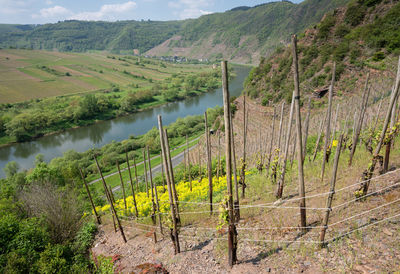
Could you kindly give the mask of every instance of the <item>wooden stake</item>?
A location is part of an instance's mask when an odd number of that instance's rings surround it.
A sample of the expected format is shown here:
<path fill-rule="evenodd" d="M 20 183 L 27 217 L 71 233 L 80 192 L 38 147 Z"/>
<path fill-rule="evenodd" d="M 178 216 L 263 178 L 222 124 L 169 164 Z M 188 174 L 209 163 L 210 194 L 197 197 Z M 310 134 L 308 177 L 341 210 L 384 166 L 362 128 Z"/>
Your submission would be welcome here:
<path fill-rule="evenodd" d="M 362 195 L 366 195 L 368 191 L 370 180 L 371 179 L 377 163 L 378 162 L 379 154 L 385 138 L 387 129 L 388 128 L 391 115 L 394 104 L 399 93 L 400 83 L 400 77 L 396 77 L 395 87 L 392 91 L 392 93 L 389 106 L 387 111 L 383 128 L 380 137 L 379 142 L 375 149 L 372 160 L 366 172 L 367 175 L 363 177 L 363 182 L 361 185 L 360 190 L 362 191 Z M 397 75 L 399 76 L 400 74 L 400 58 L 399 56 Z"/>
<path fill-rule="evenodd" d="M 158 115 L 158 123 L 159 127 L 160 143 L 162 152 L 164 169 L 166 174 L 167 183 L 170 206 L 171 216 L 173 226 L 170 233 L 172 241 L 173 241 L 175 254 L 181 253 L 180 252 L 179 238 L 178 231 L 178 227 L 177 220 L 174 203 L 173 193 L 171 179 L 168 166 L 168 161 L 166 151 L 167 150 L 166 143 L 164 139 L 165 137 L 163 128 L 161 115 Z"/>
<path fill-rule="evenodd" d="M 154 188 L 155 188 L 153 183 L 151 165 L 151 158 L 148 145 L 147 147 L 146 145 L 148 164 L 149 169 L 149 173 L 151 192 L 151 197 L 153 209 L 152 215 L 151 217 L 153 225 L 156 226 L 156 216 L 157 207 L 155 202 L 154 199 L 155 194 L 154 193 Z M 157 237 L 156 232 L 154 229 L 153 236 L 154 242 L 157 243 Z M 161 223 L 161 218 L 160 220 L 160 225 Z M 157 215 L 160 217 L 160 214 Z M 158 204 L 158 201 L 157 202 Z"/>
<path fill-rule="evenodd" d="M 280 152 L 281 150 L 281 140 L 283 125 L 284 108 L 285 102 L 282 102 L 281 111 L 280 122 L 279 126 L 278 141 L 278 146 L 277 146 Z"/>
<path fill-rule="evenodd" d="M 332 207 L 331 209 L 334 194 L 335 192 L 335 187 L 337 172 L 339 161 L 341 150 L 343 138 L 343 134 L 341 134 L 336 150 L 336 154 L 335 155 L 333 171 L 331 179 L 330 187 L 330 191 L 327 199 L 325 216 L 322 224 L 323 228 L 321 229 L 320 236 L 320 246 L 322 247 L 324 246 L 325 234 L 328 227 L 329 217 Z"/>
<path fill-rule="evenodd" d="M 231 130 L 230 134 L 232 154 L 233 175 L 234 181 L 235 192 L 234 209 L 234 214 L 235 222 L 239 222 L 240 218 L 240 214 L 239 189 L 237 177 L 236 154 L 234 135 L 234 128 L 233 124 L 232 113 L 230 113 L 230 120 Z"/>
<path fill-rule="evenodd" d="M 212 207 L 213 199 L 213 182 L 212 180 L 211 151 L 210 136 L 208 126 L 207 116 L 207 112 L 204 113 L 205 129 L 206 141 L 207 161 L 208 180 L 209 182 L 209 195 L 210 211 L 210 215 L 212 215 L 213 211 L 213 205 Z"/>
<path fill-rule="evenodd" d="M 127 242 L 123 229 L 123 228 L 118 217 L 118 215 L 114 207 L 110 193 L 108 191 L 106 183 L 103 175 L 97 160 L 96 156 L 94 156 L 98 170 L 102 179 L 102 181 L 105 193 L 108 198 L 113 215 L 114 216 L 116 220 L 122 237 L 125 243 Z"/>
<path fill-rule="evenodd" d="M 288 154 L 290 139 L 292 125 L 294 106 L 295 96 L 293 91 L 292 98 L 290 112 L 289 118 L 288 121 L 288 127 L 287 131 L 285 147 L 283 160 L 282 161 L 282 172 L 279 180 L 277 186 L 276 192 L 276 196 L 277 198 L 281 198 L 283 193 L 283 187 L 285 179 L 286 170 Z"/>
<path fill-rule="evenodd" d="M 247 133 L 247 126 L 248 112 L 246 112 L 246 96 L 244 93 L 243 105 L 244 103 L 243 110 L 243 156 L 242 160 L 244 161 L 241 163 L 240 178 L 241 183 L 242 187 L 242 197 L 244 200 L 245 196 L 245 190 L 246 186 L 245 179 L 245 174 L 247 165 L 246 154 Z"/>
<path fill-rule="evenodd" d="M 134 165 L 135 176 L 136 184 L 136 188 L 138 192 L 139 190 L 139 182 L 137 168 L 136 162 L 136 158 L 134 155 L 133 159 Z"/>
<path fill-rule="evenodd" d="M 162 163 L 163 158 L 162 154 L 162 150 L 160 153 L 160 162 L 162 174 L 163 192 L 164 190 L 164 192 L 166 191 L 165 186 L 165 182 L 164 169 L 164 165 Z"/>
<path fill-rule="evenodd" d="M 178 224 L 181 224 L 180 217 L 179 205 L 179 201 L 175 185 L 175 182 L 173 169 L 171 157 L 170 152 L 169 140 L 168 138 L 167 129 L 164 129 L 164 137 L 166 148 L 166 152 L 168 163 L 169 172 L 170 176 L 172 189 L 173 193 L 174 200 L 174 204 L 176 211 L 176 217 L 178 221 Z"/>
<path fill-rule="evenodd" d="M 314 162 L 317 154 L 320 141 L 322 134 L 322 130 L 325 119 L 325 117 L 321 117 L 320 125 L 319 128 L 318 135 L 314 151 L 313 156 L 312 162 L 313 160 Z"/>
<path fill-rule="evenodd" d="M 270 139 L 270 143 L 268 155 L 268 159 L 266 169 L 266 177 L 268 177 L 269 173 L 269 172 L 271 161 L 273 149 L 274 135 L 275 128 L 275 124 L 276 108 L 274 107 L 273 115 L 272 126 L 272 130 Z"/>
<path fill-rule="evenodd" d="M 368 88 L 369 77 L 369 73 L 368 73 L 363 94 L 363 98 L 362 100 L 360 113 L 358 122 L 357 123 L 355 132 L 353 136 L 352 147 L 349 157 L 349 166 L 353 165 L 352 164 L 353 157 L 356 150 L 357 145 L 361 131 L 361 129 L 368 101 L 370 90 L 370 88 Z"/>
<path fill-rule="evenodd" d="M 131 170 L 129 162 L 129 159 L 127 151 L 126 152 L 126 159 L 129 175 L 131 186 L 133 200 L 135 211 L 135 216 L 138 217 L 138 213 L 136 201 L 134 188 L 133 186 L 133 182 L 132 177 Z M 134 157 L 135 175 L 137 175 L 136 168 L 136 166 L 135 157 Z M 138 181 L 136 176 L 136 182 L 138 185 Z"/>
<path fill-rule="evenodd" d="M 303 168 L 302 137 L 301 123 L 300 104 L 300 92 L 299 81 L 298 68 L 297 45 L 297 39 L 296 35 L 292 35 L 293 53 L 294 77 L 294 83 L 295 89 L 294 93 L 296 118 L 297 138 L 297 145 L 298 151 L 297 155 L 298 167 L 298 175 L 299 191 L 299 195 L 301 199 L 299 202 L 301 221 L 300 225 L 301 225 L 303 233 L 306 232 L 306 209 L 305 190 L 304 179 Z"/>
<path fill-rule="evenodd" d="M 120 169 L 119 163 L 118 160 L 116 162 L 119 174 L 121 185 L 121 186 L 123 193 L 123 197 L 125 210 L 127 210 L 126 198 L 124 185 L 121 172 Z"/>
<path fill-rule="evenodd" d="M 98 224 L 101 224 L 101 219 L 96 210 L 96 208 L 91 195 L 90 190 L 88 186 L 82 171 L 79 167 L 80 174 L 85 186 L 90 202 L 95 216 Z"/>
<path fill-rule="evenodd" d="M 311 110 L 311 97 L 309 97 L 308 102 L 308 108 L 306 117 L 305 122 L 304 136 L 303 143 L 303 164 L 307 153 L 307 143 L 309 127 L 310 114 Z"/>
<path fill-rule="evenodd" d="M 325 135 L 325 141 L 323 155 L 322 160 L 321 179 L 321 183 L 324 179 L 325 167 L 327 151 L 329 146 L 330 134 L 331 117 L 332 111 L 332 105 L 333 91 L 335 82 L 336 72 L 336 62 L 333 63 L 332 77 L 331 84 L 329 88 L 329 95 L 328 108 L 327 119 Z"/>
<path fill-rule="evenodd" d="M 229 225 L 228 236 L 228 253 L 229 265 L 232 266 L 237 263 L 237 234 L 235 225 L 234 220 L 233 203 L 232 190 L 232 173 L 231 166 L 232 162 L 231 155 L 232 150 L 231 145 L 231 132 L 230 111 L 231 113 L 230 106 L 229 91 L 228 82 L 228 78 L 227 61 L 222 61 L 221 65 L 222 69 L 223 96 L 224 108 L 225 137 L 225 144 L 226 166 L 226 173 L 228 196 Z"/>
<path fill-rule="evenodd" d="M 190 151 L 188 137 L 186 134 L 186 138 L 187 154 L 188 169 L 189 177 L 190 187 L 190 191 L 192 191 L 192 183 L 191 170 L 190 155 Z"/>
<path fill-rule="evenodd" d="M 391 147 L 393 143 L 393 140 L 390 140 L 386 145 L 386 149 L 384 161 L 383 173 L 385 173 L 388 171 L 389 163 L 389 159 L 390 155 Z M 389 132 L 391 132 L 395 124 L 396 120 L 396 107 L 398 99 L 398 96 L 397 96 L 392 110 L 390 122 L 390 127 Z M 400 72 L 398 72 L 396 79 L 400 78 Z"/>
<path fill-rule="evenodd" d="M 142 149 L 143 155 L 143 159 L 144 173 L 146 188 L 146 193 L 148 198 L 149 198 L 148 183 L 147 166 L 146 161 L 145 148 Z"/>

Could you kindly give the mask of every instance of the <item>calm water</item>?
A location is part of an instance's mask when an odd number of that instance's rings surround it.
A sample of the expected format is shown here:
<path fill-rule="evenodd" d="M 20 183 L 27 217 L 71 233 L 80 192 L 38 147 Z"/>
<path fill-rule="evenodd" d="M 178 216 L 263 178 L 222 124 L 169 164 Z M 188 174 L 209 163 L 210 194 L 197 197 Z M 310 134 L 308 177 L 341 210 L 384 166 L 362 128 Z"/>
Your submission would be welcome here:
<path fill-rule="evenodd" d="M 114 140 L 119 141 L 126 139 L 131 135 L 140 135 L 145 133 L 157 125 L 157 115 L 162 114 L 164 125 L 168 125 L 180 117 L 203 114 L 206 109 L 214 107 L 218 105 L 222 107 L 222 89 L 217 90 L 192 98 L 179 102 L 171 103 L 128 116 L 122 117 L 81 128 L 75 129 L 71 129 L 59 134 L 43 137 L 34 141 L 23 143 L 19 143 L 8 147 L 0 148 L 0 178 L 5 176 L 3 169 L 9 161 L 16 161 L 22 169 L 28 169 L 32 167 L 36 155 L 39 153 L 43 154 L 47 162 L 56 157 L 62 156 L 64 152 L 72 149 L 79 152 L 82 152 L 94 147 L 100 147 Z M 234 66 L 237 76 L 229 84 L 231 96 L 239 96 L 242 90 L 243 83 L 251 68 L 242 66 Z"/>

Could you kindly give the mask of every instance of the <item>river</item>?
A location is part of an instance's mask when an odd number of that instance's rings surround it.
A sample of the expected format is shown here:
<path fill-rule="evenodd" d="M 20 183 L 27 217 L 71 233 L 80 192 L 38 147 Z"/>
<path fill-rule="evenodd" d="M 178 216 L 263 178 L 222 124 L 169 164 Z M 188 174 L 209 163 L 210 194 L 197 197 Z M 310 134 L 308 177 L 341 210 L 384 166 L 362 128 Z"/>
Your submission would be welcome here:
<path fill-rule="evenodd" d="M 21 169 L 28 169 L 33 167 L 35 156 L 40 153 L 44 155 L 45 162 L 49 162 L 53 158 L 62 156 L 64 152 L 72 149 L 79 152 L 82 152 L 94 147 L 100 147 L 115 140 L 120 141 L 129 138 L 130 135 L 140 135 L 145 133 L 157 125 L 157 115 L 162 115 L 164 125 L 168 125 L 180 117 L 203 114 L 207 108 L 212 108 L 218 105 L 222 107 L 222 89 L 220 88 L 214 91 L 206 93 L 196 97 L 189 98 L 183 101 L 175 102 L 164 105 L 127 116 L 121 117 L 106 121 L 101 122 L 85 127 L 67 130 L 61 133 L 42 137 L 33 141 L 13 144 L 13 145 L 0 148 L 0 178 L 5 177 L 3 169 L 9 161 L 16 161 L 19 165 Z M 237 96 L 241 94 L 243 83 L 251 68 L 246 66 L 234 66 L 236 77 L 229 82 L 230 96 Z"/>

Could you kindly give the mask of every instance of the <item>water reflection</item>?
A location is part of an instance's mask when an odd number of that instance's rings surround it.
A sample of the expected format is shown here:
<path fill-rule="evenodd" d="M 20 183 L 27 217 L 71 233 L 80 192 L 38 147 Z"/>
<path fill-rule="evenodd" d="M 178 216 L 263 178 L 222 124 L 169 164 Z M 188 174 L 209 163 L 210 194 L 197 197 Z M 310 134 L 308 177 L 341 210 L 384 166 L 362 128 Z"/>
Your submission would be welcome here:
<path fill-rule="evenodd" d="M 19 143 L 8 147 L 0 148 L 0 177 L 4 177 L 3 169 L 7 162 L 12 161 L 17 161 L 22 169 L 28 169 L 32 167 L 36 154 L 42 153 L 47 162 L 56 157 L 60 157 L 66 151 L 72 149 L 79 152 L 85 151 L 94 147 L 100 147 L 114 140 L 119 141 L 129 138 L 130 135 L 139 135 L 143 134 L 157 126 L 157 115 L 161 113 L 165 125 L 170 124 L 180 117 L 203 114 L 206 109 L 214 107 L 218 105 L 222 107 L 222 89 L 217 90 L 195 97 L 189 98 L 184 101 L 176 102 L 147 110 L 127 116 L 121 117 L 113 120 L 103 121 L 90 126 L 68 130 L 58 134 L 43 137 L 28 143 Z M 250 67 L 236 66 L 235 71 L 237 75 L 230 83 L 230 90 L 231 96 L 238 96 L 241 92 L 243 83 L 251 68 Z"/>

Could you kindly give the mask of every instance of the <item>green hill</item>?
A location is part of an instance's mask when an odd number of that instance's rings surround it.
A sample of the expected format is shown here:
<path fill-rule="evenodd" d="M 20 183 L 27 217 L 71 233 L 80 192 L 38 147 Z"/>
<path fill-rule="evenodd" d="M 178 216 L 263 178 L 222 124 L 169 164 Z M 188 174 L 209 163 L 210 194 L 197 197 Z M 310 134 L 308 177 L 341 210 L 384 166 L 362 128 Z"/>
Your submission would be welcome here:
<path fill-rule="evenodd" d="M 180 21 L 169 21 L 165 22 L 149 21 L 92 22 L 71 20 L 53 24 L 37 25 L 0 25 L 0 47 L 6 48 L 10 47 L 81 52 L 91 50 L 106 50 L 118 53 L 128 53 L 135 49 L 139 49 L 141 53 L 146 52 L 150 55 L 174 55 L 198 58 L 218 59 L 223 58 L 243 63 L 257 63 L 260 57 L 267 54 L 278 45 L 287 42 L 287 37 L 292 33 L 297 33 L 302 31 L 307 27 L 319 21 L 326 12 L 345 4 L 349 0 L 305 0 L 299 4 L 295 4 L 288 1 L 273 2 L 252 7 L 239 7 L 223 13 L 217 13 L 203 16 L 197 19 L 191 19 Z"/>
<path fill-rule="evenodd" d="M 333 61 L 336 61 L 336 76 L 338 92 L 352 92 L 367 72 L 376 70 L 387 71 L 395 63 L 400 51 L 400 1 L 370 0 L 353 0 L 345 7 L 339 8 L 327 14 L 320 23 L 306 30 L 299 38 L 298 47 L 300 65 L 299 63 L 300 80 L 303 90 L 307 92 L 323 88 L 329 85 Z M 254 98 L 258 98 L 265 105 L 276 102 L 284 98 L 289 102 L 294 87 L 293 82 L 293 77 L 291 73 L 292 62 L 291 47 L 279 47 L 271 57 L 261 59 L 260 64 L 251 71 L 245 83 L 245 91 Z"/>

